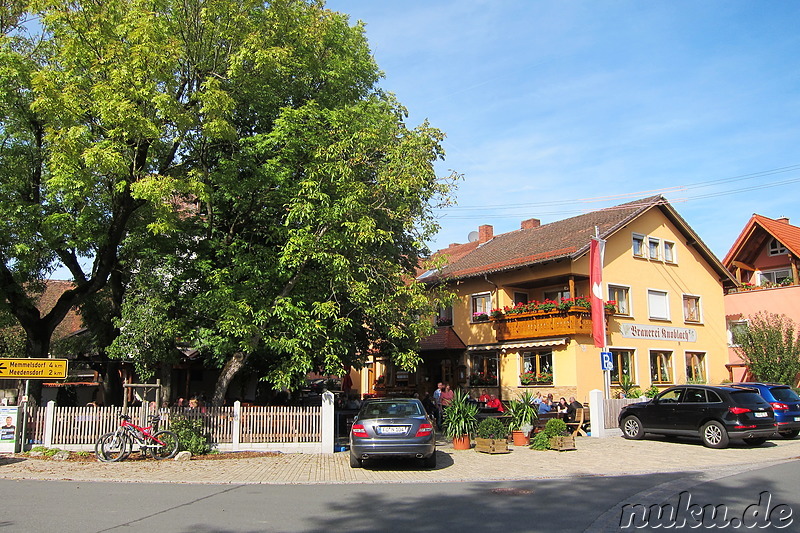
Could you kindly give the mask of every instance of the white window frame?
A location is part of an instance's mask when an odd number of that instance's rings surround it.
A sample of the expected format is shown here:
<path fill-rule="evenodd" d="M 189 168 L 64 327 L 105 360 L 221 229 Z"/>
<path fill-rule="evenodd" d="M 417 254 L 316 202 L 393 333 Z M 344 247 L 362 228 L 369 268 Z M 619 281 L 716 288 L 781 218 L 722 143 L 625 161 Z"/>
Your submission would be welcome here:
<path fill-rule="evenodd" d="M 762 285 L 766 282 L 770 283 L 774 285 L 778 285 L 783 279 L 792 277 L 791 267 L 783 267 L 783 268 L 759 271 L 759 285 Z M 779 272 L 786 272 L 788 275 L 778 277 Z M 767 276 L 773 277 L 774 281 L 768 279 Z"/>
<path fill-rule="evenodd" d="M 668 291 L 657 289 L 647 289 L 647 293 L 648 313 L 650 319 L 655 320 L 664 320 L 669 321 L 671 316 L 670 309 L 669 295 Z M 663 294 L 664 298 L 665 306 L 666 316 L 658 316 L 654 315 L 654 308 L 652 299 L 651 301 L 651 296 L 655 296 L 657 294 Z"/>
<path fill-rule="evenodd" d="M 768 256 L 787 255 L 788 251 L 785 246 L 781 243 L 776 238 L 772 238 L 768 246 Z"/>
<path fill-rule="evenodd" d="M 632 253 L 634 257 L 641 258 L 645 258 L 646 256 L 645 244 L 646 240 L 645 235 L 636 233 L 632 233 Z M 638 240 L 640 253 L 638 255 L 636 252 L 636 243 Z"/>
<path fill-rule="evenodd" d="M 483 292 L 470 295 L 470 322 L 483 322 L 475 320 L 475 314 L 480 312 L 490 316 L 492 308 L 492 299 L 491 292 Z M 477 304 L 479 300 L 488 302 L 484 310 L 479 309 Z"/>
<path fill-rule="evenodd" d="M 652 236 L 648 236 L 647 241 L 647 259 L 654 261 L 661 261 L 662 252 L 661 249 L 661 239 Z M 655 250 L 655 256 L 652 254 Z M 655 246 L 652 245 L 655 244 Z"/>
<path fill-rule="evenodd" d="M 531 302 L 530 301 L 530 296 L 527 292 L 519 291 L 514 291 L 513 294 L 513 305 L 517 305 L 518 300 L 522 301 L 517 296 L 519 295 L 524 296 L 525 303 Z"/>
<path fill-rule="evenodd" d="M 733 330 L 733 326 L 740 326 L 747 327 L 749 323 L 749 320 L 745 318 L 738 319 L 726 319 L 726 330 L 728 345 L 730 347 L 736 347 L 740 345 L 734 343 Z"/>
<path fill-rule="evenodd" d="M 671 241 L 664 240 L 663 242 L 664 250 L 663 248 L 664 256 L 664 263 L 677 264 L 677 254 L 676 256 L 677 250 L 676 243 Z M 667 259 L 667 250 L 669 249 L 671 254 L 671 258 Z"/>
<path fill-rule="evenodd" d="M 612 283 L 608 283 L 607 288 L 608 300 L 615 300 L 618 302 L 620 300 L 612 295 L 612 288 L 624 290 L 626 293 L 627 299 L 626 297 L 627 310 L 624 312 L 621 311 L 619 304 L 617 304 L 617 315 L 626 316 L 633 316 L 632 307 L 631 290 L 630 286 Z"/>
<path fill-rule="evenodd" d="M 702 301 L 701 296 L 693 294 L 682 294 L 682 305 L 683 317 L 685 322 L 698 323 L 703 323 Z M 688 317 L 686 306 L 687 299 L 696 299 L 697 303 L 697 319 L 692 319 Z"/>

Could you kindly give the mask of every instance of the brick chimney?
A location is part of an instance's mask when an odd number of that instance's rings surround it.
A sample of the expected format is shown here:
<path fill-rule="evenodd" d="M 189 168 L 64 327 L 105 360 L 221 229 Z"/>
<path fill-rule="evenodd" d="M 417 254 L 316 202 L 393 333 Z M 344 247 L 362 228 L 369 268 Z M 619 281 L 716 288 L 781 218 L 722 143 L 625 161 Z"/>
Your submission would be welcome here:
<path fill-rule="evenodd" d="M 783 216 L 776 219 L 776 221 L 783 223 L 788 225 L 790 221 L 789 217 L 787 217 Z"/>
<path fill-rule="evenodd" d="M 479 234 L 478 243 L 481 244 L 487 242 L 493 238 L 493 225 L 481 225 L 478 229 Z"/>
<path fill-rule="evenodd" d="M 540 227 L 541 223 L 540 219 L 534 218 L 530 218 L 532 219 L 528 219 L 521 222 L 521 229 L 532 229 Z"/>

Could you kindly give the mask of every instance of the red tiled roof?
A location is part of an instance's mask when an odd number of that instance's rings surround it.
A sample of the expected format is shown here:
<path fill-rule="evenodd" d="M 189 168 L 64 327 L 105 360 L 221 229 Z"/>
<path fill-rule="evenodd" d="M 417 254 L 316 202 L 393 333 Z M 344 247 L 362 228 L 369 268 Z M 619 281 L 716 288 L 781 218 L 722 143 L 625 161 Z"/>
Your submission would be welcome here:
<path fill-rule="evenodd" d="M 439 327 L 436 333 L 421 340 L 420 345 L 421 350 L 465 350 L 466 346 L 457 334 L 452 327 Z"/>
<path fill-rule="evenodd" d="M 723 264 L 730 269 L 732 261 L 737 260 L 742 251 L 746 248 L 748 242 L 756 231 L 760 228 L 776 239 L 796 257 L 800 257 L 800 227 L 795 226 L 777 219 L 773 219 L 754 213 L 724 258 Z"/>
<path fill-rule="evenodd" d="M 533 228 L 518 230 L 499 235 L 478 246 L 475 242 L 472 250 L 452 256 L 448 264 L 439 271 L 437 277 L 454 279 L 494 272 L 540 263 L 560 258 L 576 258 L 585 253 L 597 227 L 601 237 L 606 237 L 643 212 L 655 206 L 668 203 L 662 196 L 657 195 L 606 209 L 600 210 Z M 440 250 L 437 254 L 445 253 L 449 250 Z"/>

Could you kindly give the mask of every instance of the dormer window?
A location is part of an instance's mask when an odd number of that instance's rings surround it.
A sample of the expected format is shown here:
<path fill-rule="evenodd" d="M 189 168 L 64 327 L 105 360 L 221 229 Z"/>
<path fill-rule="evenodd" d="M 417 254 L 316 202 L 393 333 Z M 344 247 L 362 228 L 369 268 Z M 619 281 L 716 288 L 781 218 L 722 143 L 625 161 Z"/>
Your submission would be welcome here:
<path fill-rule="evenodd" d="M 773 238 L 769 244 L 769 256 L 783 255 L 787 254 L 787 250 L 777 239 Z"/>

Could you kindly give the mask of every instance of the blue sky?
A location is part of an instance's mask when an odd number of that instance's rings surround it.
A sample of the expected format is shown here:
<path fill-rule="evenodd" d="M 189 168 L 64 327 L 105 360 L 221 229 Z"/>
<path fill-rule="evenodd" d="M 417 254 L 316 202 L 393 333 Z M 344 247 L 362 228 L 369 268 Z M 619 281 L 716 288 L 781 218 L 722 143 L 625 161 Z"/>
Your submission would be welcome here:
<path fill-rule="evenodd" d="M 452 169 L 464 175 L 456 194 L 458 205 L 439 212 L 442 231 L 430 245 L 434 250 L 466 239 L 481 224 L 493 224 L 495 234 L 518 229 L 521 220 L 536 217 L 546 223 L 658 193 L 664 194 L 719 258 L 723 257 L 753 212 L 773 218 L 788 216 L 793 224 L 800 225 L 800 34 L 800 1 L 718 1 L 434 0 L 328 0 L 327 6 L 364 22 L 374 56 L 386 76 L 380 86 L 396 94 L 409 111 L 409 124 L 414 126 L 426 119 L 448 135 L 444 145 L 448 158 L 437 168 L 442 176 Z"/>

